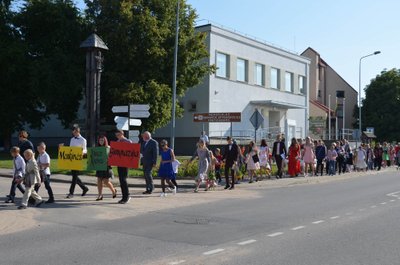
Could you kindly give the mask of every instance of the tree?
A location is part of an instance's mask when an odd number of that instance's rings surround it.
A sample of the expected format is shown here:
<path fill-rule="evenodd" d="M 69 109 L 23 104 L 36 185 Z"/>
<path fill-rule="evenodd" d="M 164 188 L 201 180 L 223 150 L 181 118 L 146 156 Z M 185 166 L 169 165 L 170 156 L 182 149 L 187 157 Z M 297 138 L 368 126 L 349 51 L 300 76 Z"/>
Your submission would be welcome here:
<path fill-rule="evenodd" d="M 12 13 L 11 8 L 12 1 L 0 0 L 0 41 L 0 86 L 2 98 L 2 104 L 0 104 L 0 117 L 2 124 L 0 131 L 7 144 L 13 132 L 27 126 L 34 128 L 41 128 L 44 121 L 48 119 L 51 114 L 55 114 L 62 122 L 66 126 L 75 119 L 80 100 L 82 96 L 84 72 L 84 54 L 79 49 L 80 42 L 86 37 L 85 26 L 78 10 L 70 0 L 40 0 L 18 1 L 21 7 Z"/>
<path fill-rule="evenodd" d="M 151 131 L 166 125 L 171 120 L 173 56 L 175 35 L 176 0 L 96 0 L 90 1 L 86 0 L 87 10 L 86 9 L 87 18 L 94 28 L 106 43 L 109 49 L 105 56 L 105 69 L 102 79 L 102 115 L 111 118 L 111 106 L 117 104 L 142 103 L 149 103 L 151 107 L 150 112 L 152 117 L 144 120 L 143 127 Z M 197 16 L 194 10 L 184 0 L 180 0 L 180 24 L 177 83 L 177 96 L 182 97 L 188 89 L 200 83 L 204 76 L 214 70 L 203 59 L 208 56 L 205 44 L 205 35 L 195 32 L 194 23 Z M 182 114 L 182 109 L 177 106 L 178 115 Z"/>
<path fill-rule="evenodd" d="M 400 102 L 400 70 L 396 69 L 394 69 L 387 71 L 382 71 L 381 74 L 376 76 L 366 88 L 366 97 L 363 101 L 362 114 L 363 115 L 362 124 L 366 127 L 375 127 L 375 133 L 379 139 L 389 141 L 395 141 L 399 140 L 399 135 L 398 131 L 400 127 L 400 113 L 398 109 Z"/>

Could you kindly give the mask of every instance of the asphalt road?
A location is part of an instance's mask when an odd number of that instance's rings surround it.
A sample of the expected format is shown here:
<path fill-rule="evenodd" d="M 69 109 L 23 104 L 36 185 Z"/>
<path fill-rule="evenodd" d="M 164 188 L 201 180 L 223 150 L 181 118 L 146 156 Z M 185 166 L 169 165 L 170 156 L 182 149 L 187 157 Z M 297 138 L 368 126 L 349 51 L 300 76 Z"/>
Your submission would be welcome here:
<path fill-rule="evenodd" d="M 58 204 L 19 211 L 13 206 L 0 203 L 0 264 L 8 265 L 39 264 L 172 264 L 302 264 L 306 265 L 355 264 L 371 265 L 400 264 L 400 172 L 392 170 L 378 174 L 327 182 L 299 185 L 283 185 L 268 189 L 269 182 L 264 181 L 262 185 L 241 184 L 233 191 L 219 190 L 207 193 L 182 193 L 164 198 L 153 196 L 135 196 L 129 205 L 119 205 L 108 196 L 103 202 L 95 202 L 93 193 L 84 198 L 77 196 L 72 200 L 61 199 L 67 188 L 66 184 L 54 183 Z M 8 191 L 10 179 L 0 178 L 0 191 Z"/>

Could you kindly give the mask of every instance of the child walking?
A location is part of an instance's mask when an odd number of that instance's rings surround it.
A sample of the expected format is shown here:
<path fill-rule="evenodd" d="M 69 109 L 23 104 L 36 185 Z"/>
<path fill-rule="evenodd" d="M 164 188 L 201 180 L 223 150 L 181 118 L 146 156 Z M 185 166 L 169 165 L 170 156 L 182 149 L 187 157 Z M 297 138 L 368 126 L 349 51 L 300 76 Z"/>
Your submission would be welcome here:
<path fill-rule="evenodd" d="M 7 195 L 7 199 L 6 199 L 5 203 L 14 203 L 16 189 L 18 188 L 23 195 L 25 192 L 25 190 L 20 183 L 17 182 L 18 179 L 22 179 L 25 173 L 25 168 L 26 166 L 25 161 L 20 154 L 20 148 L 15 146 L 13 147 L 12 147 L 10 151 L 11 155 L 13 158 L 13 177 L 12 181 L 9 195 Z"/>
<path fill-rule="evenodd" d="M 216 148 L 215 152 L 215 156 L 214 156 L 216 160 L 215 161 L 215 175 L 216 179 L 218 182 L 218 184 L 220 184 L 222 180 L 221 173 L 221 167 L 223 163 L 223 157 L 219 148 Z"/>
<path fill-rule="evenodd" d="M 52 189 L 50 185 L 50 174 L 51 176 L 50 167 L 50 157 L 46 151 L 46 146 L 44 142 L 41 142 L 37 147 L 39 154 L 37 158 L 37 162 L 38 164 L 41 181 L 44 182 L 45 187 L 48 193 L 49 199 L 45 202 L 46 204 L 55 202 L 53 193 Z M 37 189 L 36 192 L 38 191 Z"/>
<path fill-rule="evenodd" d="M 165 189 L 166 187 L 166 183 L 164 182 L 167 182 L 169 186 L 172 190 L 174 195 L 176 194 L 176 188 L 171 181 L 171 180 L 174 176 L 175 175 L 173 170 L 172 163 L 175 159 L 175 157 L 174 153 L 172 149 L 168 147 L 168 143 L 166 140 L 162 140 L 160 144 L 162 149 L 160 153 L 161 153 L 161 160 L 158 175 L 159 176 L 161 180 L 162 192 L 159 197 L 166 197 Z"/>

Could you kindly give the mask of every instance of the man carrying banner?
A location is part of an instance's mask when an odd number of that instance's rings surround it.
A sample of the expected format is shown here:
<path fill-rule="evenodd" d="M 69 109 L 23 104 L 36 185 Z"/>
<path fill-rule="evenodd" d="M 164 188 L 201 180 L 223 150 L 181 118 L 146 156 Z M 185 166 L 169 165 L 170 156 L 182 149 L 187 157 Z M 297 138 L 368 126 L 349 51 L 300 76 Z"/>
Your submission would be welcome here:
<path fill-rule="evenodd" d="M 129 202 L 131 198 L 129 192 L 128 184 L 127 182 L 128 172 L 128 168 L 126 167 L 117 167 L 120 185 L 121 188 L 122 198 L 118 203 L 121 204 L 125 204 Z M 124 134 L 123 130 L 117 130 L 115 134 L 117 139 L 118 139 L 117 142 L 125 142 L 132 143 L 132 141 L 128 139 L 124 136 Z"/>
<path fill-rule="evenodd" d="M 81 147 L 84 155 L 87 153 L 87 142 L 85 138 L 81 136 L 80 132 L 80 128 L 78 126 L 74 126 L 72 132 L 73 136 L 70 141 L 70 147 Z M 82 189 L 82 195 L 80 196 L 85 196 L 88 191 L 88 187 L 84 185 L 78 175 L 79 175 L 79 171 L 75 170 L 71 170 L 72 176 L 72 180 L 70 188 L 69 193 L 66 197 L 67 198 L 72 198 L 73 196 L 76 184 Z"/>
<path fill-rule="evenodd" d="M 143 141 L 141 145 L 142 162 L 145 180 L 146 182 L 146 191 L 143 192 L 143 194 L 151 194 L 154 188 L 152 174 L 152 169 L 156 166 L 157 162 L 157 159 L 159 152 L 158 142 L 151 138 L 151 133 L 147 131 L 142 134 Z"/>

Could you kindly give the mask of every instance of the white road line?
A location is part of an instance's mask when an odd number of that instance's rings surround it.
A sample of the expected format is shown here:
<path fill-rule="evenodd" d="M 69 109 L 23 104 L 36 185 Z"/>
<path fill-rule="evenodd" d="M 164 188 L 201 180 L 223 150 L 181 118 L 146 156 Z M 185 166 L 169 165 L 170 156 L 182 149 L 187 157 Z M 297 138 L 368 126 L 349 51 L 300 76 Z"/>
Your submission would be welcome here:
<path fill-rule="evenodd" d="M 334 216 L 329 219 L 333 220 L 338 219 L 341 217 L 339 216 Z"/>
<path fill-rule="evenodd" d="M 326 222 L 323 220 L 319 220 L 311 223 L 315 224 L 320 224 Z"/>
<path fill-rule="evenodd" d="M 187 261 L 185 260 L 178 260 L 180 261 L 176 261 L 168 263 L 170 265 L 178 265 L 183 263 Z"/>
<path fill-rule="evenodd" d="M 390 202 L 394 202 L 397 201 L 393 199 L 391 200 L 390 201 Z"/>
<path fill-rule="evenodd" d="M 224 249 L 217 249 L 209 251 L 203 253 L 203 255 L 211 255 L 219 253 L 224 251 Z"/>
<path fill-rule="evenodd" d="M 393 192 L 391 193 L 385 195 L 387 196 L 394 197 L 398 197 L 396 198 L 400 199 L 399 192 L 400 194 L 400 191 L 395 191 L 397 192 Z"/>
<path fill-rule="evenodd" d="M 379 204 L 383 205 L 386 205 L 388 203 L 386 202 L 383 202 Z"/>
<path fill-rule="evenodd" d="M 358 210 L 361 212 L 367 210 L 363 208 Z"/>
<path fill-rule="evenodd" d="M 239 245 L 243 245 L 241 246 L 251 244 L 257 242 L 257 240 L 249 240 L 245 241 L 237 243 Z"/>
<path fill-rule="evenodd" d="M 369 208 L 376 208 L 378 206 L 375 205 L 373 205 Z"/>
<path fill-rule="evenodd" d="M 275 237 L 285 234 L 282 232 L 278 232 L 270 234 L 269 233 L 268 237 Z"/>
<path fill-rule="evenodd" d="M 290 230 L 294 231 L 299 230 L 301 229 L 304 229 L 306 227 L 304 226 L 297 226 L 299 227 L 295 227 Z"/>

